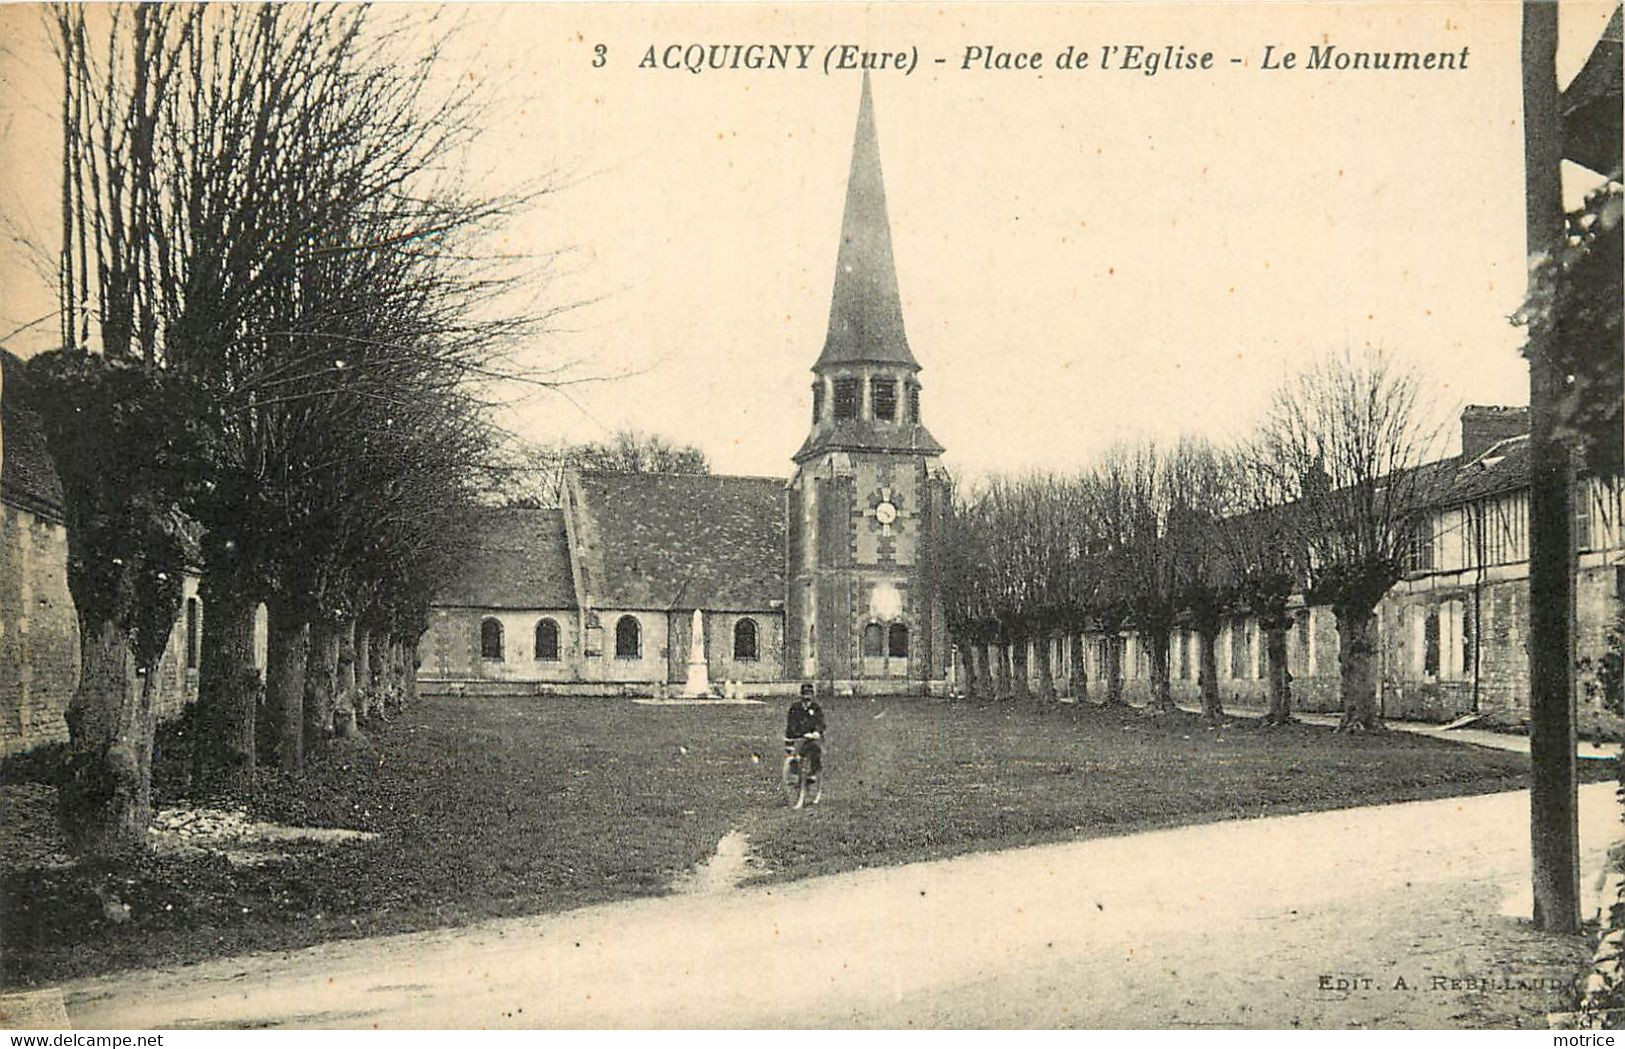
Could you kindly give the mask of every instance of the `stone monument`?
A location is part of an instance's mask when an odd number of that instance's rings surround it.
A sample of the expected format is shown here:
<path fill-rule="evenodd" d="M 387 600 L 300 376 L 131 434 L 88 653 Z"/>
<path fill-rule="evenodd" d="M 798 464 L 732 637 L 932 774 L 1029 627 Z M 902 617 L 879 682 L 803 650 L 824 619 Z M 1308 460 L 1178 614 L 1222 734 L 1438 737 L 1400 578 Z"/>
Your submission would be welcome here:
<path fill-rule="evenodd" d="M 689 698 L 696 698 L 709 695 L 710 690 L 703 629 L 703 616 L 701 610 L 695 609 L 693 617 L 691 631 L 690 651 L 687 666 L 687 676 L 683 696 Z"/>

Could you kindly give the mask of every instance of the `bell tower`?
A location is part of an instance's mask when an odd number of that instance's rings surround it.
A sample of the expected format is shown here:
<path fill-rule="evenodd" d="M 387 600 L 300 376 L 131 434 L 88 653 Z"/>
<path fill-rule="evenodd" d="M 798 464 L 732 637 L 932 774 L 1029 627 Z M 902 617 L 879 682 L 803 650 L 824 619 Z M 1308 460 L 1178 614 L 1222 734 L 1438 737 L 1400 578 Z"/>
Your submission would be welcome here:
<path fill-rule="evenodd" d="M 789 483 L 786 648 L 788 672 L 833 693 L 922 693 L 942 684 L 946 673 L 947 637 L 937 577 L 937 554 L 949 489 L 939 461 L 943 449 L 922 425 L 920 369 L 907 341 L 891 241 L 869 75 L 864 73 L 826 339 L 813 371 L 810 433 L 794 457 L 796 468 Z"/>

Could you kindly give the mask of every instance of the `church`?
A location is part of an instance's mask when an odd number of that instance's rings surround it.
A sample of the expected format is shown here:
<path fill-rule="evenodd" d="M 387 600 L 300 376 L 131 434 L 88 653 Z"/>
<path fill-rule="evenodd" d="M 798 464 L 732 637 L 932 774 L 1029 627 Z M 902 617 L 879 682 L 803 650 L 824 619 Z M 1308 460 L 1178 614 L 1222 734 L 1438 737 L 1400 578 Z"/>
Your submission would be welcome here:
<path fill-rule="evenodd" d="M 809 681 L 822 694 L 926 694 L 944 689 L 950 657 L 935 556 L 950 493 L 939 446 L 923 425 L 920 366 L 908 345 L 892 248 L 870 83 L 864 76 L 842 221 L 826 340 L 812 367 L 810 426 L 787 481 L 779 478 L 580 473 L 567 477 L 558 509 L 489 509 L 471 523 L 460 578 L 437 597 L 419 650 L 425 690 L 658 695 L 683 691 L 701 659 L 710 682 L 740 682 L 754 694 L 793 692 Z"/>

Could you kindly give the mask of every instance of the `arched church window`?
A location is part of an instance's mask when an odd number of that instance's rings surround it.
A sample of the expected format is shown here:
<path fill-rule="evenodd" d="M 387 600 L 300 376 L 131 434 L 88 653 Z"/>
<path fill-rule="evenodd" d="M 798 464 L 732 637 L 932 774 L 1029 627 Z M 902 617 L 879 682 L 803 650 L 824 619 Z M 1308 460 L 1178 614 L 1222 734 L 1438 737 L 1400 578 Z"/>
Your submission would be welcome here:
<path fill-rule="evenodd" d="M 879 420 L 890 421 L 895 420 L 897 409 L 897 382 L 892 379 L 876 378 L 871 380 L 871 405 L 874 417 Z"/>
<path fill-rule="evenodd" d="M 866 657 L 880 657 L 885 654 L 884 641 L 884 631 L 880 623 L 868 623 L 864 629 L 862 639 L 862 654 Z"/>
<path fill-rule="evenodd" d="M 534 658 L 538 661 L 556 661 L 560 659 L 560 634 L 557 622 L 550 618 L 542 618 L 536 623 L 534 635 Z"/>
<path fill-rule="evenodd" d="M 888 655 L 893 658 L 907 658 L 908 654 L 909 631 L 907 625 L 900 623 L 895 623 L 890 626 L 888 633 Z"/>
<path fill-rule="evenodd" d="M 834 418 L 838 420 L 855 418 L 858 413 L 858 404 L 861 391 L 861 380 L 857 378 L 836 378 L 834 382 Z"/>
<path fill-rule="evenodd" d="M 917 424 L 920 420 L 920 386 L 911 383 L 908 389 L 908 420 Z"/>
<path fill-rule="evenodd" d="M 813 385 L 813 420 L 815 424 L 823 418 L 823 411 L 825 387 L 822 379 L 817 379 Z"/>
<path fill-rule="evenodd" d="M 747 618 L 735 622 L 733 656 L 735 660 L 746 661 L 756 661 L 759 657 L 757 625 L 754 620 Z"/>
<path fill-rule="evenodd" d="M 481 658 L 500 661 L 504 658 L 503 649 L 503 626 L 497 619 L 488 617 L 482 620 L 480 627 Z"/>
<path fill-rule="evenodd" d="M 641 628 L 638 619 L 631 615 L 624 615 L 617 622 L 615 632 L 615 657 L 633 659 L 641 657 Z"/>

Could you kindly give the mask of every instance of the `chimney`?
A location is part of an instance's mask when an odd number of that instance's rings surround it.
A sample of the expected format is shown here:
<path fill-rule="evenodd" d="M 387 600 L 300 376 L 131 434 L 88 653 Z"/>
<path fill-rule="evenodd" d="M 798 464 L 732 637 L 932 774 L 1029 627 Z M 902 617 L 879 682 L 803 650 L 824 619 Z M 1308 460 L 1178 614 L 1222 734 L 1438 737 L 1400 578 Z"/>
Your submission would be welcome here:
<path fill-rule="evenodd" d="M 1470 461 L 1477 459 L 1492 446 L 1508 438 L 1527 434 L 1530 428 L 1529 409 L 1522 407 L 1468 405 L 1461 413 L 1461 442 L 1463 459 Z"/>

